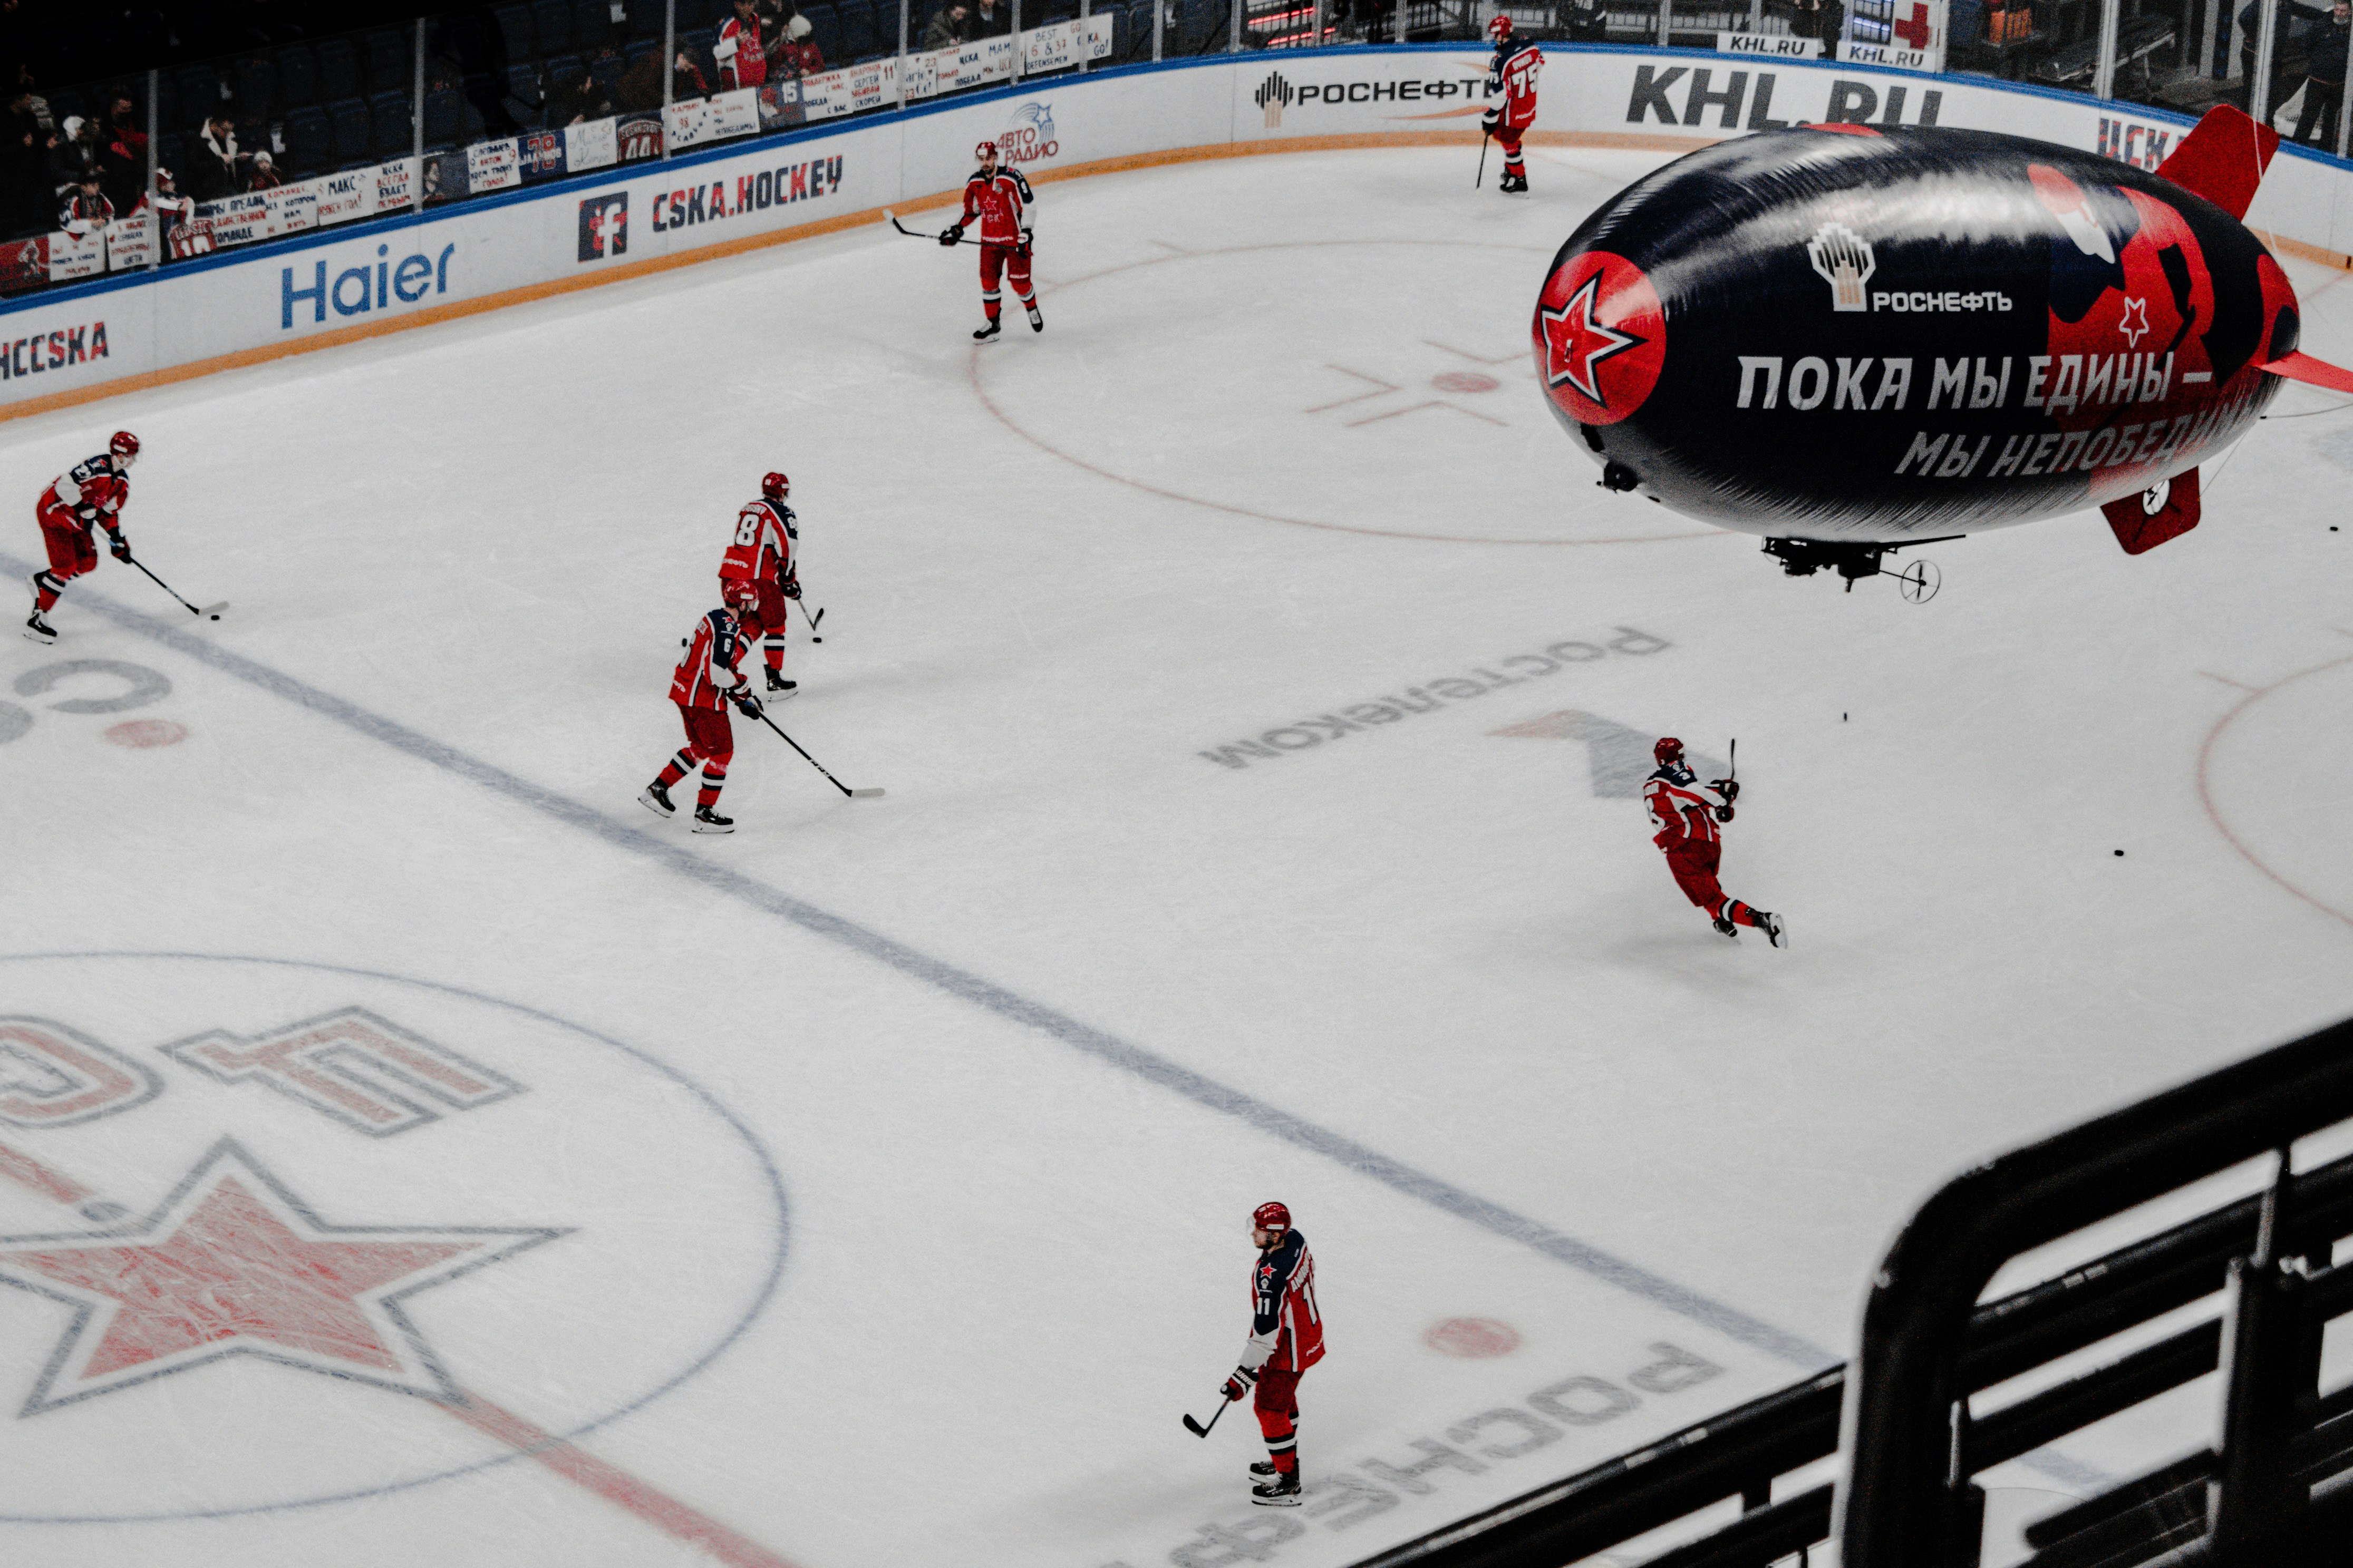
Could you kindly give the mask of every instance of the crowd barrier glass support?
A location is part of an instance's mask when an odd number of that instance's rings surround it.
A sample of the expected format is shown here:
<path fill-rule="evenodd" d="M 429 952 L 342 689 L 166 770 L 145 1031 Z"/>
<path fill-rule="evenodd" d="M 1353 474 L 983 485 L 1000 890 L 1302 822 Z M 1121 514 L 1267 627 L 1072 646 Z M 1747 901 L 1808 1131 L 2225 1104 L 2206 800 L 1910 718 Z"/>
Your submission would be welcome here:
<path fill-rule="evenodd" d="M 906 88 L 911 0 L 900 0 L 898 21 L 898 64 L 895 80 L 896 106 L 903 110 L 906 104 Z"/>
<path fill-rule="evenodd" d="M 1672 0 L 1657 0 L 1658 11 L 1655 42 L 1661 47 L 1669 47 L 1671 38 Z"/>
<path fill-rule="evenodd" d="M 2103 100 L 2113 100 L 2121 13 L 2121 0 L 2102 0 L 2099 26 L 2098 49 L 2093 90 L 2094 97 Z"/>
<path fill-rule="evenodd" d="M 1021 41 L 1022 27 L 1020 0 L 1011 0 L 1008 20 L 1014 46 L 1012 60 L 1012 81 L 1018 85 L 1023 79 L 1025 52 Z"/>
<path fill-rule="evenodd" d="M 155 109 L 155 78 L 160 78 L 160 70 L 148 70 L 148 223 L 155 226 L 155 244 L 148 252 L 148 271 L 163 266 L 163 214 L 155 211 L 155 170 L 163 154 L 163 117 Z"/>
<path fill-rule="evenodd" d="M 2332 138 L 2335 156 L 2341 160 L 2348 157 L 2348 132 L 2353 132 L 2353 117 L 2347 113 L 2348 89 L 2353 86 L 2353 31 L 2348 31 L 2347 58 L 2339 62 L 2339 81 L 2334 115 L 2336 122 Z"/>
<path fill-rule="evenodd" d="M 1241 47 L 1241 37 L 1243 24 L 1243 0 L 1231 0 L 1229 39 L 1227 52 L 1239 52 Z"/>
<path fill-rule="evenodd" d="M 419 16 L 413 24 L 413 58 L 412 90 L 409 106 L 412 123 L 412 203 L 414 209 L 421 213 L 424 196 L 425 115 L 426 95 L 426 20 Z"/>
<path fill-rule="evenodd" d="M 2258 25 L 2253 72 L 2248 89 L 2249 113 L 2259 123 L 2267 122 L 2273 108 L 2270 91 L 2277 45 L 2277 0 L 2257 0 Z"/>
<path fill-rule="evenodd" d="M 671 157 L 671 112 L 675 85 L 675 65 L 678 50 L 676 0 L 664 0 L 664 38 L 661 71 L 662 88 L 662 121 L 660 137 L 660 160 L 667 163 Z"/>
<path fill-rule="evenodd" d="M 1311 16 L 1311 29 L 1308 42 L 1310 47 L 1319 47 L 1323 44 L 1325 21 L 1325 0 L 1314 0 Z"/>
<path fill-rule="evenodd" d="M 1166 0 L 1153 0 L 1153 24 L 1152 59 L 1156 64 L 1163 60 Z"/>
<path fill-rule="evenodd" d="M 1091 64 L 1091 57 L 1083 48 L 1080 54 L 1078 65 L 1078 73 L 1083 75 L 1088 73 Z M 1082 24 L 1091 19 L 1091 7 L 1092 0 L 1081 0 L 1079 14 Z"/>
<path fill-rule="evenodd" d="M 2220 32 L 2218 25 L 2224 10 L 2222 0 L 2205 0 L 2201 21 L 2197 68 L 2200 73 L 2211 79 L 2221 79 L 2226 75 L 2221 66 L 2221 51 L 2227 43 L 2227 32 Z"/>

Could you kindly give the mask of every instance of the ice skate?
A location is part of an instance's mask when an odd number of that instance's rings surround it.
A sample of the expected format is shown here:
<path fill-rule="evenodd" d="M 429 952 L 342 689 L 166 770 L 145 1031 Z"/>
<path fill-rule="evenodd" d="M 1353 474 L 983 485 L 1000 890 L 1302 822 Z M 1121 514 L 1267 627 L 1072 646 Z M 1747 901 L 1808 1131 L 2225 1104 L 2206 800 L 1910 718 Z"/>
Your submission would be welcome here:
<path fill-rule="evenodd" d="M 1529 187 L 1525 174 L 1515 174 L 1506 172 L 1502 177 L 1499 188 L 1503 194 L 1527 194 Z"/>
<path fill-rule="evenodd" d="M 676 808 L 664 785 L 658 782 L 649 785 L 638 798 L 640 803 L 661 817 L 668 818 L 673 816 Z"/>
<path fill-rule="evenodd" d="M 1043 327 L 1042 316 L 1034 300 L 1026 306 L 1029 321 L 1034 332 L 1042 332 Z"/>
<path fill-rule="evenodd" d="M 1254 1483 L 1267 1481 L 1279 1474 L 1271 1461 L 1262 1460 L 1252 1463 L 1248 1468 Z"/>
<path fill-rule="evenodd" d="M 1722 935 L 1736 942 L 1738 939 L 1738 928 L 1736 922 L 1726 916 L 1718 916 L 1713 921 L 1714 929 Z"/>
<path fill-rule="evenodd" d="M 1001 331 L 1001 319 L 990 319 L 983 328 L 974 331 L 973 336 L 976 341 L 987 341 L 998 336 Z"/>
<path fill-rule="evenodd" d="M 28 639 L 44 645 L 52 644 L 57 640 L 58 634 L 43 618 L 37 609 L 28 618 L 25 625 L 25 637 Z"/>
<path fill-rule="evenodd" d="M 765 689 L 768 693 L 787 696 L 797 692 L 797 681 L 783 678 L 779 671 L 771 669 L 766 672 Z"/>
<path fill-rule="evenodd" d="M 1757 910 L 1756 914 L 1757 924 L 1767 935 L 1771 945 L 1777 948 L 1787 947 L 1786 926 L 1782 917 L 1768 911 Z"/>
<path fill-rule="evenodd" d="M 691 830 L 699 834 L 731 834 L 733 829 L 733 819 L 718 814 L 711 806 L 698 806 L 693 816 Z"/>
<path fill-rule="evenodd" d="M 1288 1475 L 1277 1474 L 1251 1489 L 1251 1500 L 1255 1505 L 1275 1507 L 1296 1507 L 1300 1505 L 1301 1489 L 1298 1474 L 1295 1469 Z"/>

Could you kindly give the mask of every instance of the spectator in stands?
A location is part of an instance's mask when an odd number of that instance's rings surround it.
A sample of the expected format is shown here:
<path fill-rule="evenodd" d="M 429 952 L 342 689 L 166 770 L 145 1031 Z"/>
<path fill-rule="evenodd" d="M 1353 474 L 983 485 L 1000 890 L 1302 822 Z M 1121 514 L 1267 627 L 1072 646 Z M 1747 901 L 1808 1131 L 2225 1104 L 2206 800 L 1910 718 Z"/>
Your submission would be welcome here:
<path fill-rule="evenodd" d="M 20 95 L 44 139 L 56 133 L 57 128 L 48 101 L 38 91 L 37 81 L 29 65 L 19 64 L 16 73 L 16 85 Z"/>
<path fill-rule="evenodd" d="M 766 80 L 767 56 L 761 38 L 761 24 L 754 0 L 733 0 L 734 16 L 723 25 L 713 47 L 721 91 L 756 87 Z"/>
<path fill-rule="evenodd" d="M 2301 56 L 2303 44 L 2314 29 L 2313 24 L 2328 22 L 2331 13 L 2294 0 L 2283 0 L 2277 9 L 2269 89 L 2265 99 L 2267 116 L 2274 116 L 2297 90 L 2301 81 L 2289 64 L 2291 54 Z M 2256 0 L 2250 0 L 2237 15 L 2241 41 L 2240 58 L 2243 83 L 2239 105 L 2252 114 L 2260 17 Z"/>
<path fill-rule="evenodd" d="M 1837 41 L 1842 36 L 1846 9 L 1841 0 L 1794 0 L 1791 8 L 1791 32 L 1793 36 L 1819 39 L 1826 45 L 1826 54 L 1835 54 Z"/>
<path fill-rule="evenodd" d="M 141 118 L 131 97 L 117 94 L 110 110 L 106 143 L 101 153 L 104 190 L 118 212 L 128 213 L 144 195 L 148 139 L 141 124 Z"/>
<path fill-rule="evenodd" d="M 47 181 L 48 153 L 55 136 L 42 126 L 33 109 L 34 94 L 23 81 L 9 101 L 4 138 L 0 138 L 0 219 L 10 237 L 44 231 L 52 205 Z"/>
<path fill-rule="evenodd" d="M 659 109 L 663 101 L 662 69 L 659 53 L 648 53 L 623 78 L 619 88 L 622 108 L 641 111 Z M 671 70 L 671 93 L 673 101 L 685 101 L 708 96 L 710 90 L 704 77 L 682 47 L 676 55 Z"/>
<path fill-rule="evenodd" d="M 62 123 L 60 135 L 50 151 L 50 166 L 53 193 L 60 201 L 86 177 L 99 177 L 102 164 L 95 122 L 70 115 Z"/>
<path fill-rule="evenodd" d="M 776 73 L 781 77 L 797 78 L 823 71 L 827 66 L 820 49 L 812 37 L 813 26 L 807 17 L 797 13 L 784 24 L 783 34 L 771 55 Z"/>
<path fill-rule="evenodd" d="M 2310 41 L 2309 62 L 2303 105 L 2293 140 L 2301 142 L 2309 139 L 2333 151 L 2347 72 L 2348 42 L 2353 42 L 2353 0 L 2337 0 L 2328 21 L 2316 30 Z"/>
<path fill-rule="evenodd" d="M 960 0 L 954 0 L 934 15 L 923 36 L 922 49 L 928 52 L 960 47 L 971 39 L 973 32 L 968 6 Z"/>
<path fill-rule="evenodd" d="M 588 66 L 578 67 L 567 79 L 553 79 L 548 93 L 546 121 L 550 127 L 560 127 L 608 118 L 617 111 L 617 106 Z"/>
<path fill-rule="evenodd" d="M 159 166 L 156 174 L 155 205 L 159 219 L 158 242 L 167 246 L 173 230 L 195 217 L 195 202 L 176 190 L 172 171 Z"/>
<path fill-rule="evenodd" d="M 78 239 L 111 223 L 115 216 L 115 207 L 102 192 L 100 175 L 92 169 L 76 184 L 69 187 L 58 215 L 58 226 Z"/>
<path fill-rule="evenodd" d="M 203 131 L 188 153 L 195 163 L 188 176 L 187 193 L 195 201 L 212 201 L 233 195 L 243 189 L 243 170 L 240 166 L 247 157 L 237 148 L 233 121 L 227 113 L 216 113 L 206 121 Z"/>
<path fill-rule="evenodd" d="M 972 16 L 971 37 L 980 38 L 1008 34 L 1011 29 L 1009 5 L 993 4 L 991 0 L 976 0 Z"/>
<path fill-rule="evenodd" d="M 284 184 L 282 177 L 276 169 L 271 155 L 266 151 L 257 151 L 252 156 L 249 169 L 245 180 L 245 189 L 249 192 L 278 188 Z"/>

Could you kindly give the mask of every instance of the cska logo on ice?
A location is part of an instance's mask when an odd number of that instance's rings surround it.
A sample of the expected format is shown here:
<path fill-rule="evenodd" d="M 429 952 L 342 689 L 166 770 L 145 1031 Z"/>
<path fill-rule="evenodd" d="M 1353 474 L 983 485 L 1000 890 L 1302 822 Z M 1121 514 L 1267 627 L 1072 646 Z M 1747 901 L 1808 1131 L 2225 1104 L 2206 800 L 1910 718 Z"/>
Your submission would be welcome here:
<path fill-rule="evenodd" d="M 628 251 L 628 194 L 625 192 L 601 194 L 580 202 L 578 224 L 578 260 L 584 262 L 620 256 Z"/>
<path fill-rule="evenodd" d="M 1011 124 L 997 137 L 1001 163 L 1009 167 L 1051 158 L 1060 153 L 1055 124 L 1049 102 L 1035 100 L 1022 104 L 1013 111 Z"/>

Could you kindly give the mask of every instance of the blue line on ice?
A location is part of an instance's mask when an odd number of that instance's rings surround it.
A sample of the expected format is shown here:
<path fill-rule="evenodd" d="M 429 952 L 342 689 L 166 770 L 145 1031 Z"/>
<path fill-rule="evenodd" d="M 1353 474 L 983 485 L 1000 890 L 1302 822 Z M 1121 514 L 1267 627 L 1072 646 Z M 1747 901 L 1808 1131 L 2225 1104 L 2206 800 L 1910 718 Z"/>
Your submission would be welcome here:
<path fill-rule="evenodd" d="M 1810 1373 L 1840 1363 L 1832 1352 L 1610 1254 L 1006 988 L 638 829 L 615 822 L 595 809 L 181 628 L 178 625 L 132 609 L 77 585 L 74 602 L 132 632 L 630 853 L 646 857 L 696 882 L 855 951 L 918 980 L 1302 1148 Z M 0 552 L 0 569 L 25 577 L 31 563 Z"/>

